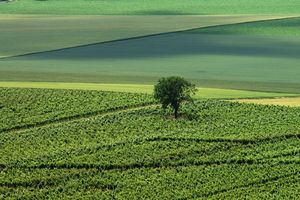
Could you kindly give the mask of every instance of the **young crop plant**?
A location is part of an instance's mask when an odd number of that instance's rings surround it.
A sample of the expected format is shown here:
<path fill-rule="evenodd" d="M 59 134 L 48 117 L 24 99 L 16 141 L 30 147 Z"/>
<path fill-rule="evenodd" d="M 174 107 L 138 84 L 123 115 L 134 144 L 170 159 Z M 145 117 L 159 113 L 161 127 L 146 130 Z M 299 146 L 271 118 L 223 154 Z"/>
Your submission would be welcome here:
<path fill-rule="evenodd" d="M 193 84 L 181 77 L 171 76 L 173 77 L 162 78 L 159 80 L 157 85 L 155 85 L 154 90 L 154 98 L 158 100 L 162 105 L 162 108 L 165 109 L 169 106 L 173 107 L 174 112 L 174 116 L 176 120 L 177 119 L 180 106 L 183 102 L 193 102 L 191 95 L 194 95 L 197 90 L 194 84 Z"/>
<path fill-rule="evenodd" d="M 10 131 L 27 127 L 34 127 L 38 125 L 46 124 L 61 121 L 67 121 L 73 119 L 96 115 L 102 113 L 106 113 L 113 112 L 117 110 L 125 110 L 131 108 L 152 104 L 154 99 L 151 95 L 143 94 L 138 94 L 115 92 L 92 91 L 76 90 L 66 90 L 42 89 L 0 88 L 0 94 L 1 98 L 0 105 L 0 132 Z"/>

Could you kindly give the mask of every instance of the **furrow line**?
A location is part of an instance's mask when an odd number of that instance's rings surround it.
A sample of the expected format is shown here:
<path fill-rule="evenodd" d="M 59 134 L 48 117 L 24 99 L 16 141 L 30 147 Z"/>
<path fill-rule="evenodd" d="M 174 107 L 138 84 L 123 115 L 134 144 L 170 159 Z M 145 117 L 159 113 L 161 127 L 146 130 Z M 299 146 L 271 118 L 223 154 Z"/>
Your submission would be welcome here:
<path fill-rule="evenodd" d="M 102 171 L 114 171 L 112 170 L 124 171 L 136 169 L 145 169 L 168 168 L 185 167 L 196 166 L 194 167 L 200 166 L 223 165 L 251 165 L 274 164 L 280 164 L 284 165 L 295 164 L 300 164 L 300 161 L 279 161 L 268 159 L 259 158 L 257 159 L 243 159 L 221 160 L 192 160 L 173 163 L 151 162 L 153 163 L 134 163 L 123 165 L 125 164 L 112 164 L 106 165 L 90 163 L 69 163 L 71 164 L 65 163 L 60 164 L 54 163 L 48 163 L 30 166 L 16 166 L 10 165 L 0 164 L 0 168 L 4 169 L 50 169 L 54 170 L 57 169 L 70 170 L 68 169 L 87 170 L 92 169 Z"/>
<path fill-rule="evenodd" d="M 157 105 L 158 104 L 152 103 L 143 103 L 145 104 L 141 104 L 128 107 L 129 106 L 122 106 L 114 108 L 104 111 L 95 111 L 87 113 L 70 116 L 65 117 L 53 120 L 48 120 L 32 124 L 28 124 L 0 130 L 0 133 L 19 132 L 25 131 L 34 128 L 45 127 L 54 124 L 58 124 L 62 123 L 75 121 L 84 119 L 100 115 L 105 116 L 118 113 L 127 112 L 140 109 L 153 107 Z"/>
<path fill-rule="evenodd" d="M 291 173 L 282 175 L 269 178 L 263 179 L 256 181 L 250 182 L 250 183 L 239 186 L 232 187 L 228 189 L 223 189 L 213 192 L 202 195 L 199 195 L 199 197 L 203 197 L 210 198 L 213 196 L 233 191 L 237 189 L 240 189 L 252 187 L 258 185 L 266 184 L 268 183 L 277 181 L 281 179 L 287 178 L 298 175 L 300 174 L 300 171 L 298 171 Z"/>

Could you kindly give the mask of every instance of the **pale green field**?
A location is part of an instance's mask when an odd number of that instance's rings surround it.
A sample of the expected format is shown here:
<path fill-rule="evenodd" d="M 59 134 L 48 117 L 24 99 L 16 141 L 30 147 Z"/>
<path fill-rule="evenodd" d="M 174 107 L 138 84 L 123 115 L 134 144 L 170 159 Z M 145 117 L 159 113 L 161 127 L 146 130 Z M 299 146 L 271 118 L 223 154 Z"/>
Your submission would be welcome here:
<path fill-rule="evenodd" d="M 185 77 L 199 86 L 211 88 L 216 88 L 294 93 L 300 93 L 299 68 L 300 56 L 300 37 L 282 35 L 268 36 L 257 34 L 245 35 L 241 34 L 203 33 L 198 30 L 154 36 L 79 47 L 12 58 L 0 59 L 0 81 L 51 82 L 74 82 L 99 83 L 154 84 L 160 77 L 165 76 L 177 75 Z M 294 23 L 294 31 L 299 26 Z M 292 19 L 297 22 L 299 19 Z M 260 23 L 261 28 L 264 23 Z M 280 24 L 279 20 L 275 21 Z"/>
<path fill-rule="evenodd" d="M 28 53 L 46 51 L 94 43 L 98 43 L 115 40 L 162 33 L 219 25 L 271 19 L 284 17 L 288 16 L 270 15 L 223 15 L 211 16 L 197 15 L 193 16 L 189 15 L 171 16 L 166 15 L 162 16 L 76 16 L 54 15 L 0 15 L 0 57 L 11 56 Z"/>
<path fill-rule="evenodd" d="M 205 26 L 194 30 L 155 35 L 103 43 L 99 42 L 92 45 L 77 46 L 73 48 L 61 49 L 57 51 L 48 51 L 24 56 L 0 59 L 0 81 L 47 82 L 72 82 L 128 84 L 153 84 L 162 76 L 180 75 L 202 87 L 292 93 L 300 93 L 299 80 L 300 73 L 299 69 L 300 39 L 299 18 L 277 20 L 233 25 L 215 26 L 217 24 L 234 23 L 277 17 L 275 16 L 253 16 L 245 15 L 236 17 L 228 16 L 160 16 L 150 17 L 138 16 L 124 17 L 123 24 L 119 22 L 104 29 L 103 34 L 97 35 L 96 30 L 90 32 L 103 41 L 125 36 L 117 30 L 121 27 L 135 27 L 126 32 L 128 37 L 137 34 L 153 33 L 150 29 L 163 31 L 188 29 L 194 26 Z M 8 24 L 11 28 L 4 38 L 0 36 L 2 52 L 14 54 L 30 52 L 36 50 L 58 48 L 58 44 L 66 47 L 75 40 L 80 42 L 80 32 L 73 31 L 76 35 L 59 34 L 52 38 L 48 37 L 54 30 L 47 32 L 48 36 L 38 38 L 30 34 L 34 27 L 34 20 L 29 16 L 29 21 L 32 25 L 24 35 L 30 39 L 22 38 L 23 31 L 17 26 L 23 19 L 16 18 L 14 26 L 7 22 L 3 22 L 5 31 Z M 64 24 L 75 16 L 53 18 L 62 19 L 52 25 L 58 23 L 62 30 L 66 30 Z M 123 17 L 109 16 L 101 16 L 99 20 L 105 19 L 102 25 L 104 28 L 106 23 Z M 252 30 L 251 34 L 243 34 L 243 31 L 237 31 L 230 34 L 223 30 Z M 149 24 L 145 23 L 141 32 L 137 33 L 140 28 L 133 25 L 148 20 Z M 40 34 L 39 29 L 47 24 L 41 23 L 36 28 L 36 35 Z M 176 21 L 176 25 L 169 25 L 164 28 L 163 24 L 172 24 L 171 21 Z M 69 26 L 78 29 L 74 20 Z M 154 25 L 159 20 L 165 21 L 160 25 Z M 94 17 L 84 16 L 83 21 Z M 264 32 L 276 32 L 265 36 Z M 90 24 L 86 28 L 80 27 L 88 32 Z M 19 42 L 13 42 L 14 38 L 19 38 Z M 42 42 L 46 37 L 48 42 Z M 186 20 L 191 22 L 185 24 Z M 210 28 L 206 26 L 214 26 Z"/>
<path fill-rule="evenodd" d="M 0 21 L 1 32 L 0 37 L 1 43 L 0 54 L 4 56 L 24 54 L 38 51 L 38 53 L 9 58 L 0 59 L 0 81 L 43 82 L 74 82 L 118 84 L 132 84 L 153 85 L 160 77 L 175 75 L 182 76 L 197 84 L 199 87 L 262 91 L 267 92 L 300 93 L 299 80 L 300 73 L 299 68 L 300 41 L 299 32 L 299 19 L 288 19 L 248 23 L 243 22 L 271 19 L 292 16 L 290 11 L 289 15 L 262 15 L 182 16 L 175 15 L 153 16 L 83 16 L 17 15 L 2 15 L 4 20 Z M 34 6 L 53 5 L 58 5 L 63 2 L 55 1 L 49 2 L 37 2 Z M 244 2 L 232 0 L 225 5 L 234 3 L 240 10 Z M 275 5 L 276 1 L 261 3 L 267 6 Z M 80 1 L 74 1 L 71 6 L 74 6 Z M 27 5 L 33 1 L 22 1 Z M 133 2 L 132 8 L 139 3 Z M 232 28 L 237 31 L 225 31 Z M 289 2 L 290 4 L 295 6 L 295 2 Z M 14 3 L 4 6 L 18 5 Z M 223 8 L 227 7 L 223 4 L 219 5 Z M 254 4 L 260 6 L 260 1 Z M 189 31 L 175 32 L 188 29 Z M 195 31 L 194 27 L 201 27 Z M 138 37 L 151 34 L 147 37 Z M 58 48 L 58 51 L 50 51 Z M 266 32 L 271 34 L 261 34 Z"/>
<path fill-rule="evenodd" d="M 174 14 L 172 15 L 201 14 L 262 14 L 283 14 L 300 13 L 300 4 L 298 0 L 230 0 L 150 0 L 17 0 L 10 3 L 0 5 L 0 13 L 35 14 L 90 14 L 97 15 L 101 14 L 110 15 L 166 15 Z"/>
<path fill-rule="evenodd" d="M 263 99 L 265 98 L 261 99 L 243 99 L 237 100 L 237 102 L 244 103 L 249 103 L 265 105 L 278 105 L 282 106 L 299 107 L 300 105 L 300 98 L 275 98 L 269 99 L 267 98 Z"/>
<path fill-rule="evenodd" d="M 0 82 L 0 87 L 26 88 L 40 88 L 63 89 L 68 89 L 89 90 L 110 91 L 121 92 L 144 93 L 152 94 L 153 90 L 153 85 L 148 85 L 126 84 L 106 84 L 84 83 L 70 83 L 48 82 Z M 292 96 L 299 96 L 299 94 L 276 93 L 262 92 L 251 91 L 237 90 L 226 89 L 208 88 L 204 88 L 198 87 L 198 91 L 194 97 L 198 99 L 227 99 L 248 98 L 252 98 L 275 97 L 279 97 L 283 96 L 287 97 Z"/>

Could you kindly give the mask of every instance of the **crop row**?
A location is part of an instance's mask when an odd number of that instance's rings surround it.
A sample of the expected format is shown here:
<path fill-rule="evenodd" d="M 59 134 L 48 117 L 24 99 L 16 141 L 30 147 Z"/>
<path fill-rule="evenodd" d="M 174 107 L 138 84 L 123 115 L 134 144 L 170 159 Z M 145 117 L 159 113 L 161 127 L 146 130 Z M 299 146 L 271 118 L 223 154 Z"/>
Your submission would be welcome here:
<path fill-rule="evenodd" d="M 248 114 L 250 124 L 245 123 L 241 125 L 235 121 L 241 121 L 241 117 L 233 119 L 228 112 L 242 116 L 242 110 L 248 108 L 256 108 L 252 105 L 245 105 L 216 102 L 199 102 L 198 106 L 199 112 L 206 112 L 206 117 L 192 120 L 181 119 L 177 121 L 172 119 L 164 119 L 155 108 L 150 108 L 109 115 L 104 117 L 95 117 L 85 120 L 30 129 L 21 133 L 3 133 L 0 142 L 0 160 L 2 164 L 19 166 L 41 164 L 73 164 L 78 165 L 82 163 L 95 164 L 102 166 L 115 166 L 130 165 L 136 163 L 141 166 L 145 163 L 165 163 L 166 166 L 174 162 L 193 162 L 196 157 L 196 162 L 225 163 L 248 159 L 251 163 L 263 159 L 272 159 L 291 155 L 295 156 L 299 154 L 299 143 L 297 126 L 293 127 L 289 123 L 277 130 L 276 124 L 280 121 L 280 110 L 289 110 L 289 108 L 257 106 L 257 114 L 251 119 Z M 264 115 L 275 121 L 271 123 L 264 123 L 259 126 L 261 135 L 257 136 L 257 129 L 251 130 L 253 125 L 260 120 L 257 115 Z M 226 111 L 217 113 L 218 105 Z M 209 130 L 219 130 L 213 136 Z M 292 109 L 290 118 L 296 122 L 297 118 L 292 116 Z M 295 133 L 295 137 L 290 137 L 290 133 Z M 205 111 L 207 104 L 211 107 Z M 226 122 L 229 126 L 222 126 Z M 284 137 L 286 133 L 290 138 Z M 261 107 L 265 109 L 260 111 Z M 213 117 L 212 113 L 216 113 Z"/>
<path fill-rule="evenodd" d="M 229 197 L 236 198 L 240 195 L 246 194 L 254 198 L 256 193 L 260 193 L 261 197 L 279 197 L 274 188 L 278 187 L 287 191 L 282 193 L 286 199 L 299 195 L 298 184 L 300 169 L 299 165 L 300 145 L 299 135 L 300 109 L 283 107 L 253 105 L 209 100 L 196 102 L 194 106 L 184 105 L 181 110 L 181 117 L 175 121 L 171 116 L 171 111 L 162 112 L 158 106 L 154 106 L 135 109 L 129 109 L 123 112 L 113 112 L 108 115 L 97 115 L 62 123 L 51 123 L 46 126 L 34 127 L 21 131 L 2 132 L 0 139 L 0 198 L 19 198 L 38 199 L 47 197 L 52 199 L 65 198 L 89 198 L 110 199 L 114 198 L 123 199 L 140 199 L 213 198 L 217 199 Z M 126 100 L 118 97 L 129 97 L 131 94 L 115 93 L 102 93 L 108 95 L 105 101 L 110 102 L 111 106 L 127 105 Z M 148 96 L 135 96 L 137 105 L 153 100 Z M 286 180 L 290 185 L 283 186 Z"/>
<path fill-rule="evenodd" d="M 215 165 L 204 167 L 187 166 L 183 167 L 171 168 L 167 167 L 151 169 L 142 168 L 123 171 L 116 170 L 110 171 L 68 169 L 37 169 L 33 170 L 23 169 L 3 169 L 0 175 L 0 189 L 2 197 L 37 198 L 37 197 L 50 198 L 62 198 L 71 197 L 76 198 L 90 196 L 96 198 L 104 199 L 113 197 L 119 199 L 180 199 L 184 198 L 188 199 L 195 198 L 215 198 L 218 196 L 228 196 L 232 195 L 238 198 L 237 194 L 243 195 L 243 190 L 247 190 L 253 197 L 257 191 L 261 190 L 267 192 L 272 192 L 272 185 L 280 187 L 286 180 L 291 184 L 284 187 L 291 196 L 298 194 L 299 196 L 299 191 L 294 187 L 300 177 L 299 175 L 300 171 L 297 165 L 279 165 L 259 164 L 257 165 Z"/>
<path fill-rule="evenodd" d="M 71 90 L 32 89 L 0 88 L 0 131 L 11 130 L 23 127 L 31 127 L 38 124 L 41 124 L 61 119 L 90 114 L 115 110 L 113 109 L 132 107 L 132 106 L 141 105 L 153 102 L 151 96 L 143 94 L 118 93 L 114 92 L 87 91 Z"/>

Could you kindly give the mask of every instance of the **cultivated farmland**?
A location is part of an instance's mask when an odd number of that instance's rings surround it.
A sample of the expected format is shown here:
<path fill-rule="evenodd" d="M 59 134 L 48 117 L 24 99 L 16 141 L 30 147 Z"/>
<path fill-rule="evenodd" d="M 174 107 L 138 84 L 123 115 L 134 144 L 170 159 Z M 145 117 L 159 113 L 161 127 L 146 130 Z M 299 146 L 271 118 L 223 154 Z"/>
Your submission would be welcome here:
<path fill-rule="evenodd" d="M 155 104 L 149 105 L 149 98 L 145 96 L 139 98 L 141 102 L 137 102 L 134 109 L 122 107 L 118 110 L 113 109 L 107 113 L 99 112 L 97 107 L 90 108 L 94 115 L 86 115 L 75 108 L 76 102 L 64 106 L 64 110 L 73 110 L 72 116 L 82 116 L 62 121 L 54 120 L 35 126 L 31 125 L 36 122 L 35 115 L 43 119 L 50 115 L 45 110 L 50 105 L 52 110 L 60 110 L 60 104 L 44 103 L 40 105 L 33 99 L 25 99 L 28 103 L 32 102 L 34 106 L 26 108 L 32 117 L 25 121 L 22 129 L 13 129 L 2 132 L 0 142 L 1 146 L 0 155 L 1 170 L 0 189 L 3 198 L 71 198 L 134 198 L 153 198 L 157 199 L 184 198 L 210 198 L 215 199 L 246 194 L 253 197 L 274 198 L 284 195 L 286 199 L 298 196 L 299 168 L 298 164 L 299 150 L 299 108 L 250 105 L 210 100 L 196 102 L 195 107 L 184 106 L 182 110 L 183 117 L 178 120 L 169 119 L 168 115 L 160 113 Z M 49 90 L 5 89 L 4 92 L 23 93 L 42 96 L 64 93 L 60 90 Z M 55 95 L 57 102 L 64 102 L 66 98 L 82 96 L 82 91 L 66 91 L 68 96 Z M 124 96 L 124 94 L 102 92 L 99 98 L 103 106 L 111 97 Z M 8 99 L 1 103 L 1 110 L 13 107 Z M 14 118 L 19 119 L 25 118 L 16 111 Z M 95 92 L 87 91 L 85 97 L 94 96 Z M 193 115 L 189 115 L 191 109 L 194 110 Z M 26 111 L 19 109 L 20 114 Z M 274 191 L 278 186 L 281 190 Z M 8 115 L 1 111 L 3 116 Z"/>
<path fill-rule="evenodd" d="M 149 1 L 127 0 L 14 0 L 0 4 L 0 199 L 298 199 L 300 195 L 300 162 L 299 158 L 300 132 L 300 3 L 296 0 L 186 0 L 153 0 Z M 180 76 L 195 84 L 198 90 L 193 96 L 194 103 L 181 102 L 179 118 L 174 120 L 172 108 L 161 109 L 161 105 L 153 98 L 153 88 L 160 77 Z"/>

